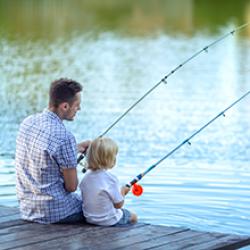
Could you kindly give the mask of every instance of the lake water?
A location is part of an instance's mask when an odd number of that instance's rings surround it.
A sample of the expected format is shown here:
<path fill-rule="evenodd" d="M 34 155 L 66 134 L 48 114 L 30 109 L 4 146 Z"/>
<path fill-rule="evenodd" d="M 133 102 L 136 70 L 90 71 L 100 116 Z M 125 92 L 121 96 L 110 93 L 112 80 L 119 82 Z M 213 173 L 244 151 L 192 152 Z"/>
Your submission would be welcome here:
<path fill-rule="evenodd" d="M 140 97 L 173 69 L 196 52 L 236 27 L 250 20 L 250 1 L 239 1 L 236 8 L 233 1 L 222 1 L 208 4 L 212 1 L 185 1 L 185 7 L 182 1 L 147 1 L 126 1 L 110 1 L 102 5 L 97 1 L 74 1 L 74 5 L 66 1 L 43 1 L 43 4 L 35 1 L 15 1 L 15 6 L 6 1 L 0 1 L 0 95 L 2 102 L 0 109 L 0 205 L 13 206 L 18 205 L 15 193 L 15 171 L 14 166 L 15 140 L 19 124 L 27 115 L 42 111 L 47 105 L 47 92 L 51 81 L 60 77 L 70 77 L 84 84 L 82 108 L 73 123 L 65 123 L 75 135 L 78 141 L 97 137 Z M 140 183 L 144 188 L 143 196 L 135 197 L 131 193 L 127 196 L 126 207 L 136 212 L 141 221 L 157 224 L 188 227 L 193 229 L 231 233 L 250 234 L 250 97 L 247 97 L 198 135 L 191 140 L 192 145 L 185 145 L 142 179 Z M 250 26 L 224 40 L 187 64 L 168 79 L 168 84 L 162 84 L 138 105 L 106 135 L 117 141 L 119 147 L 118 164 L 113 170 L 123 185 L 155 163 L 230 104 L 250 89 Z M 79 165 L 79 179 L 83 178 Z M 217 8 L 219 13 L 214 17 Z"/>

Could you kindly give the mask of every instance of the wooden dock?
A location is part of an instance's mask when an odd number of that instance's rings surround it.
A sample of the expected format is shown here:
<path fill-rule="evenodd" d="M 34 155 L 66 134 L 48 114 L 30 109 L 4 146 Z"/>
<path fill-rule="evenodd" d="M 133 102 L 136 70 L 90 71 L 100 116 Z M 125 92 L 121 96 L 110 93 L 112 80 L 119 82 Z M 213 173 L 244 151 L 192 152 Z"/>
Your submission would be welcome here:
<path fill-rule="evenodd" d="M 250 236 L 242 236 L 229 234 L 202 232 L 183 228 L 154 225 L 139 223 L 132 226 L 110 227 L 101 227 L 84 224 L 68 225 L 42 225 L 34 223 L 29 223 L 20 219 L 18 208 L 12 208 L 0 206 L 0 250 L 15 249 L 21 250 L 60 249 L 65 249 L 69 250 L 82 249 L 100 250 L 123 249 L 134 250 L 138 249 L 171 250 L 183 249 L 188 250 L 192 249 L 196 250 L 223 249 L 237 249 L 250 244 Z"/>

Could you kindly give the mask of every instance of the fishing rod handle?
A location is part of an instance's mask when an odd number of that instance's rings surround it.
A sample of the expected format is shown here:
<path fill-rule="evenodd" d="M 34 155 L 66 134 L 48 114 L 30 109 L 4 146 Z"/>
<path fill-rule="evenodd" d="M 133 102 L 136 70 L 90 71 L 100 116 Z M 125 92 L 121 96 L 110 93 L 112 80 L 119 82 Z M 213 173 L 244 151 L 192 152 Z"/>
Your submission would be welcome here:
<path fill-rule="evenodd" d="M 143 174 L 140 174 L 137 176 L 131 181 L 127 184 L 125 186 L 129 188 L 139 181 L 143 176 Z"/>
<path fill-rule="evenodd" d="M 77 158 L 77 163 L 78 165 L 81 161 L 81 160 L 85 158 L 85 156 L 86 155 L 82 154 Z M 87 169 L 84 167 L 83 166 L 82 173 L 86 173 Z"/>
<path fill-rule="evenodd" d="M 79 164 L 81 160 L 85 158 L 85 155 L 84 154 L 80 154 L 80 155 L 77 159 L 77 164 Z"/>

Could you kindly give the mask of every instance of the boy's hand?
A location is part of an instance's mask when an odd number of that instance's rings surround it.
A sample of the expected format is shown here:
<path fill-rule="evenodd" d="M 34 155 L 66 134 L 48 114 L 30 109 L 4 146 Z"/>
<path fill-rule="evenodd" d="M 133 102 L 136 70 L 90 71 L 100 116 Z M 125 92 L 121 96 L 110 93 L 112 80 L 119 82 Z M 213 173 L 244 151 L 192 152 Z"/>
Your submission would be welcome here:
<path fill-rule="evenodd" d="M 88 148 L 91 143 L 91 140 L 87 140 L 87 141 L 82 142 L 78 144 L 77 143 L 78 152 L 83 153 L 85 153 L 86 152 Z"/>
<path fill-rule="evenodd" d="M 126 186 L 122 186 L 121 189 L 121 194 L 124 196 L 129 192 L 131 188 L 130 188 Z"/>

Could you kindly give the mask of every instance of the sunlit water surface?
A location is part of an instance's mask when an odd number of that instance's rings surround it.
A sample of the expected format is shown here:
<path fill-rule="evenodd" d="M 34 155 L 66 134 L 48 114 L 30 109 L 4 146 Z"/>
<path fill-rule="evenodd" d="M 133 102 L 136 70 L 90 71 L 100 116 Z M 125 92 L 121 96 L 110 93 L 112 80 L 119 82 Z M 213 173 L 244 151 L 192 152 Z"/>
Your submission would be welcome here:
<path fill-rule="evenodd" d="M 0 123 L 0 136 L 1 140 L 0 151 L 0 205 L 13 206 L 18 205 L 15 193 L 15 176 L 14 163 L 15 139 L 19 124 L 25 116 L 43 110 L 46 106 L 49 83 L 54 79 L 62 76 L 74 78 L 84 84 L 82 108 L 73 123 L 66 123 L 67 127 L 81 140 L 98 136 L 120 115 L 141 96 L 175 67 L 197 51 L 230 30 L 233 26 L 227 26 L 215 35 L 199 32 L 191 36 L 180 35 L 170 36 L 160 33 L 150 36 L 129 38 L 112 33 L 91 34 L 73 34 L 66 39 L 57 39 L 52 42 L 0 40 L 1 59 L 0 64 L 0 96 L 2 101 Z M 139 182 L 144 186 L 143 196 L 135 197 L 130 193 L 126 200 L 126 207 L 138 213 L 140 221 L 163 225 L 182 226 L 200 230 L 250 234 L 250 168 L 249 164 L 250 156 L 250 96 L 226 113 L 226 117 L 219 118 L 205 130 L 191 140 L 192 145 L 185 145 L 174 154 L 159 165 Z M 156 162 L 244 93 L 249 90 L 250 68 L 250 43 L 246 38 L 236 35 L 228 38 L 195 59 L 170 77 L 167 84 L 162 84 L 111 130 L 108 135 L 118 142 L 119 147 L 118 164 L 113 170 L 124 185 L 135 176 Z M 79 167 L 79 178 L 82 178 L 81 167 Z"/>

